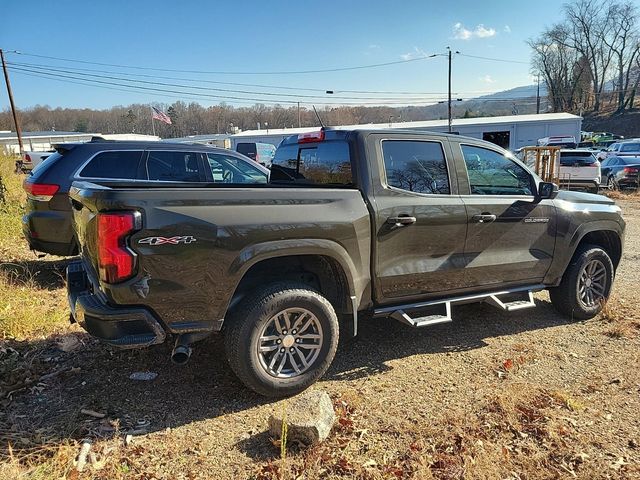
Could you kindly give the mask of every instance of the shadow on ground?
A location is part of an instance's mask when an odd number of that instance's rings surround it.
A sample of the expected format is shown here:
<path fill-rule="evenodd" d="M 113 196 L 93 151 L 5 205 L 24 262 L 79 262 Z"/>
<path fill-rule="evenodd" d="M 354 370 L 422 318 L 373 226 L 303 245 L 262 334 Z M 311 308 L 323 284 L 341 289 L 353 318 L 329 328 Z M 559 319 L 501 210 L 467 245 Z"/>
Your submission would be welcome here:
<path fill-rule="evenodd" d="M 61 339 L 51 338 L 36 342 L 0 342 L 0 455 L 6 456 L 9 441 L 15 454 L 41 444 L 54 444 L 66 439 L 80 439 L 86 437 L 109 437 L 133 430 L 156 431 L 251 408 L 270 402 L 241 387 L 224 360 L 224 350 L 221 337 L 213 337 L 195 345 L 191 361 L 185 367 L 170 364 L 170 343 L 142 350 L 118 351 L 97 342 L 85 334 L 72 334 L 80 341 L 75 350 L 61 351 Z M 374 375 L 390 369 L 389 361 L 419 354 L 466 351 L 484 347 L 486 338 L 509 335 L 561 325 L 567 321 L 555 313 L 548 302 L 538 301 L 538 308 L 506 314 L 486 305 L 469 305 L 454 307 L 454 322 L 421 330 L 416 330 L 388 319 L 374 319 L 360 325 L 360 337 L 343 343 L 326 378 L 333 381 L 348 381 Z M 249 455 L 258 458 L 265 452 L 262 439 L 249 438 L 237 445 Z M 159 374 L 153 381 L 136 381 L 128 378 L 135 371 L 150 371 Z M 19 372 L 21 367 L 32 381 L 21 390 L 8 394 L 21 386 L 21 379 L 7 372 Z M 81 413 L 82 408 L 105 414 L 105 419 L 98 419 Z M 51 377 L 41 377 L 53 372 L 64 372 Z"/>
<path fill-rule="evenodd" d="M 55 290 L 63 287 L 65 280 L 65 271 L 68 264 L 76 258 L 67 258 L 55 257 L 51 260 L 18 260 L 0 263 L 0 271 L 6 274 L 10 282 L 17 284 L 26 284 L 33 283 L 37 288 L 49 290 Z"/>

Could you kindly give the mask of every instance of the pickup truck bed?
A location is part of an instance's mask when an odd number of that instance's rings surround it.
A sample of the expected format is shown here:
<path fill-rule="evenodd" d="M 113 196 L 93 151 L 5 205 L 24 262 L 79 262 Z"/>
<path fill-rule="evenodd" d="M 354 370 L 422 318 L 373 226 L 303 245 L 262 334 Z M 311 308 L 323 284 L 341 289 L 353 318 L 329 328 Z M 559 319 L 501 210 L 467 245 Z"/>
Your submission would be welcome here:
<path fill-rule="evenodd" d="M 286 139 L 276 153 L 269 184 L 258 186 L 124 182 L 74 182 L 70 192 L 82 261 L 69 266 L 69 300 L 74 318 L 94 335 L 118 347 L 136 347 L 162 342 L 168 334 L 176 337 L 173 359 L 183 364 L 189 358 L 192 343 L 214 332 L 223 331 L 231 368 L 246 385 L 263 395 L 282 396 L 299 392 L 317 380 L 332 362 L 340 332 L 356 335 L 359 319 L 378 314 L 416 327 L 451 321 L 452 304 L 482 300 L 509 311 L 534 306 L 531 292 L 549 287 L 553 303 L 560 311 L 575 318 L 588 318 L 598 313 L 609 294 L 622 249 L 624 225 L 618 206 L 603 196 L 561 191 L 543 182 L 510 155 L 489 143 L 462 137 L 411 132 L 323 129 L 317 134 Z"/>

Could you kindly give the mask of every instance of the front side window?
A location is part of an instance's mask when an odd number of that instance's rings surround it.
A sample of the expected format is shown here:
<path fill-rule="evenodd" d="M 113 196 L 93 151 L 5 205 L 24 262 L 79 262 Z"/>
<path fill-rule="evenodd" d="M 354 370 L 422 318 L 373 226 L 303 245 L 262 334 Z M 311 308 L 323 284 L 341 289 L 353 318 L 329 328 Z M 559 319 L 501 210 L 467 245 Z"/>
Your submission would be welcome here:
<path fill-rule="evenodd" d="M 189 182 L 195 182 L 202 181 L 199 170 L 198 158 L 198 154 L 193 152 L 173 151 L 149 151 L 145 167 L 145 172 L 148 180 Z"/>
<path fill-rule="evenodd" d="M 387 182 L 389 186 L 412 192 L 426 194 L 450 194 L 449 178 L 444 153 L 441 144 L 437 142 L 404 140 L 386 140 L 382 142 L 382 146 Z"/>
<path fill-rule="evenodd" d="M 497 152 L 484 148 L 466 145 L 461 145 L 468 175 L 471 193 L 475 195 L 533 195 L 532 180 L 530 173 L 511 159 Z"/>
<path fill-rule="evenodd" d="M 111 151 L 100 153 L 93 157 L 89 162 L 82 170 L 79 175 L 80 177 L 91 178 L 116 179 L 137 179 L 139 163 L 143 153 L 142 151 Z"/>
<path fill-rule="evenodd" d="M 207 158 L 212 174 L 214 183 L 231 183 L 238 184 L 249 183 L 253 184 L 260 183 L 264 184 L 267 183 L 268 177 L 266 173 L 247 162 L 236 157 L 220 154 L 207 153 Z"/>

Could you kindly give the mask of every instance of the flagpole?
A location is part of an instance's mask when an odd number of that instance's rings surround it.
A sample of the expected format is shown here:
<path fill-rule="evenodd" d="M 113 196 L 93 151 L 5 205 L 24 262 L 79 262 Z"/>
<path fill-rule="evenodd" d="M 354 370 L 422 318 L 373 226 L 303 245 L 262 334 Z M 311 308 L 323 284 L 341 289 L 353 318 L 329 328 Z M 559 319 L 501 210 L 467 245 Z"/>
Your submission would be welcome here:
<path fill-rule="evenodd" d="M 152 128 L 153 136 L 156 136 L 155 129 L 154 119 L 153 115 L 154 113 L 152 108 L 151 107 L 152 115 L 152 120 L 151 118 Z"/>

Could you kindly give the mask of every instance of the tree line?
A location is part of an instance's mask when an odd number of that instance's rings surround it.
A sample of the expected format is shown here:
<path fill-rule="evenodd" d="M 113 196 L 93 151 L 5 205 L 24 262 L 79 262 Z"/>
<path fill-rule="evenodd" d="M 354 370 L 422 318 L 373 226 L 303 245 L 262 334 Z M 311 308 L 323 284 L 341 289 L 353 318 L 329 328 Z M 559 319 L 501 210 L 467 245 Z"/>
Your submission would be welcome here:
<path fill-rule="evenodd" d="M 554 111 L 601 111 L 605 97 L 615 99 L 617 113 L 632 109 L 640 81 L 640 40 L 638 7 L 631 1 L 603 0 L 575 0 L 563 6 L 563 18 L 543 31 L 537 38 L 531 39 L 528 43 L 532 50 L 532 71 L 547 84 L 549 99 Z"/>
<path fill-rule="evenodd" d="M 231 133 L 242 130 L 306 127 L 319 126 L 318 118 L 312 109 L 301 106 L 299 112 L 297 106 L 268 106 L 261 104 L 245 107 L 236 107 L 224 104 L 206 107 L 196 102 L 188 103 L 177 101 L 170 104 L 155 103 L 118 106 L 102 110 L 93 109 L 55 108 L 40 105 L 18 111 L 23 132 L 44 130 L 71 131 L 98 133 L 131 133 L 152 134 L 155 127 L 155 133 L 164 138 L 168 138 L 202 134 Z M 341 106 L 318 108 L 318 114 L 326 126 L 413 121 L 447 118 L 447 104 L 436 105 L 391 107 L 379 106 Z M 477 99 L 454 105 L 454 118 L 500 115 L 511 115 L 514 102 L 482 102 Z M 0 130 L 15 130 L 10 110 L 0 111 Z M 168 125 L 157 120 L 151 123 L 151 105 L 167 113 L 173 124 Z M 528 99 L 527 106 L 521 108 L 520 113 L 535 113 L 535 107 Z"/>

